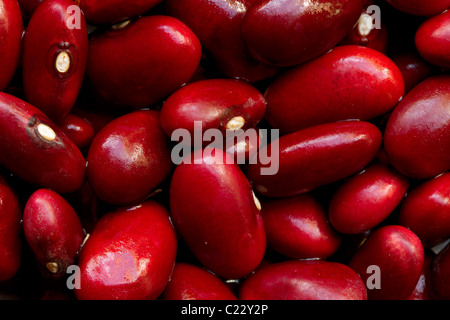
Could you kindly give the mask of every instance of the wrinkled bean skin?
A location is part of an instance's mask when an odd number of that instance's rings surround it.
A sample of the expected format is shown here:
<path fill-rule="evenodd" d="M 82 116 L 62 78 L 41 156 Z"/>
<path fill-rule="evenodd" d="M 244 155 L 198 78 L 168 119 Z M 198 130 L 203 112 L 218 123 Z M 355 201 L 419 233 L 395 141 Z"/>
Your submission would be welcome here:
<path fill-rule="evenodd" d="M 117 106 L 137 109 L 148 107 L 162 99 L 189 81 L 194 74 L 199 64 L 201 57 L 201 45 L 196 35 L 183 23 L 177 19 L 167 16 L 146 16 L 138 19 L 121 28 L 113 29 L 94 36 L 90 39 L 86 75 L 94 93 L 103 100 Z M 130 58 L 124 60 L 125 56 Z"/>
<path fill-rule="evenodd" d="M 266 91 L 267 107 L 266 119 L 274 127 L 286 133 L 290 133 L 308 127 L 324 123 L 345 120 L 370 120 L 391 111 L 397 104 L 404 94 L 404 83 L 401 72 L 395 64 L 383 54 L 373 49 L 357 46 L 338 46 L 319 58 L 290 70 L 275 80 Z"/>
<path fill-rule="evenodd" d="M 437 299 L 447 300 L 450 299 L 450 246 L 448 245 L 435 257 L 434 257 L 431 263 L 431 278 L 430 276 L 432 290 L 435 295 Z"/>
<path fill-rule="evenodd" d="M 434 65 L 444 68 L 450 68 L 450 58 L 448 54 L 450 47 L 450 41 L 448 40 L 450 36 L 450 12 L 446 10 L 446 12 L 428 19 L 419 27 L 416 33 L 415 40 L 416 48 L 423 58 Z"/>
<path fill-rule="evenodd" d="M 87 157 L 87 178 L 94 191 L 99 198 L 108 203 L 118 205 L 127 205 L 139 202 L 146 198 L 171 172 L 172 164 L 168 140 L 159 123 L 159 112 L 155 110 L 142 110 L 129 113 L 117 118 L 104 127 L 94 138 L 89 149 Z"/>
<path fill-rule="evenodd" d="M 21 47 L 23 27 L 21 10 L 16 0 L 1 0 L 0 5 L 2 9 L 0 13 L 0 46 L 2 49 L 0 53 L 0 91 L 4 91 L 11 81 L 18 67 Z"/>
<path fill-rule="evenodd" d="M 22 71 L 23 85 L 27 102 L 42 110 L 46 115 L 54 121 L 62 119 L 73 107 L 79 94 L 85 73 L 88 50 L 88 37 L 86 23 L 82 14 L 78 17 L 80 27 L 70 28 L 71 11 L 67 9 L 75 3 L 70 0 L 49 0 L 37 8 L 29 22 L 23 40 Z"/>
<path fill-rule="evenodd" d="M 242 36 L 253 57 L 263 63 L 279 67 L 288 67 L 300 64 L 315 58 L 329 50 L 342 41 L 358 20 L 363 8 L 360 0 L 341 0 L 337 1 L 321 0 L 306 1 L 290 0 L 265 0 L 257 3 L 250 8 L 244 17 L 242 24 Z"/>
<path fill-rule="evenodd" d="M 75 264 L 78 252 L 85 237 L 84 231 L 79 218 L 72 206 L 61 196 L 57 193 L 48 189 L 38 189 L 28 199 L 25 206 L 23 216 L 23 227 L 25 238 L 35 257 L 42 273 L 45 277 L 56 278 L 60 278 L 65 275 L 68 267 Z"/>
<path fill-rule="evenodd" d="M 341 236 L 330 225 L 325 211 L 322 207 L 311 195 L 306 194 L 299 196 L 269 201 L 263 203 L 261 213 L 263 219 L 268 245 L 277 251 L 292 259 L 308 259 L 315 258 L 326 259 L 336 252 L 341 243 Z"/>
<path fill-rule="evenodd" d="M 450 7 L 450 0 L 436 0 L 432 1 L 424 0 L 385 0 L 395 8 L 403 12 L 414 15 L 421 16 L 432 16 L 440 13 L 444 11 Z"/>
<path fill-rule="evenodd" d="M 98 222 L 80 252 L 79 259 L 80 274 L 81 278 L 80 289 L 75 289 L 76 297 L 80 300 L 153 300 L 160 296 L 167 284 L 174 267 L 177 247 L 177 237 L 169 219 L 169 213 L 163 206 L 153 201 L 148 201 L 132 208 L 120 208 L 104 215 Z"/>
<path fill-rule="evenodd" d="M 177 166 L 172 178 L 170 188 L 170 198 L 171 216 L 175 227 L 199 261 L 209 270 L 221 277 L 229 279 L 237 279 L 248 275 L 258 266 L 262 259 L 266 248 L 266 241 L 262 217 L 255 201 L 252 189 L 248 180 L 230 156 L 219 149 L 211 153 L 197 151 L 187 157 L 191 163 L 183 163 Z"/>
<path fill-rule="evenodd" d="M 5 281 L 14 277 L 17 273 L 21 265 L 22 260 L 21 255 L 22 242 L 21 237 L 22 230 L 21 223 L 22 215 L 20 202 L 17 194 L 13 191 L 4 178 L 0 175 L 0 281 Z"/>
<path fill-rule="evenodd" d="M 359 276 L 351 269 L 345 265 L 340 263 L 330 262 L 322 260 L 312 261 L 303 260 L 303 261 L 294 260 L 268 265 L 256 272 L 246 280 L 242 285 L 239 294 L 239 298 L 243 300 L 367 300 L 367 291 L 364 284 Z"/>
<path fill-rule="evenodd" d="M 416 52 L 399 52 L 401 53 L 392 54 L 390 57 L 399 68 L 403 76 L 405 83 L 405 93 L 407 93 L 413 89 L 417 85 L 431 75 L 432 70 L 433 72 L 433 67 Z"/>
<path fill-rule="evenodd" d="M 372 279 L 367 279 L 375 273 L 368 268 L 371 266 L 379 266 L 380 288 L 376 288 L 368 289 L 368 300 L 402 300 L 408 298 L 415 288 L 418 282 L 422 272 L 424 261 L 424 250 L 419 238 L 411 231 L 401 226 L 395 225 L 388 225 L 375 230 L 353 256 L 348 265 L 360 275 L 364 283 L 372 283 Z"/>
<path fill-rule="evenodd" d="M 450 116 L 448 100 L 450 99 L 450 77 L 443 75 L 428 78 L 422 82 L 409 92 L 393 111 L 388 121 L 384 135 L 384 146 L 390 162 L 399 172 L 409 177 L 419 179 L 427 179 L 435 176 L 450 169 Z"/>
<path fill-rule="evenodd" d="M 195 33 L 199 38 L 201 42 L 208 60 L 221 73 L 230 78 L 239 78 L 253 83 L 259 81 L 273 77 L 279 72 L 278 68 L 270 67 L 256 61 L 251 57 L 241 36 L 241 27 L 243 19 L 247 10 L 259 0 L 165 0 L 168 14 L 177 18 L 187 24 Z"/>
<path fill-rule="evenodd" d="M 235 300 L 237 299 L 233 292 L 218 277 L 204 269 L 192 264 L 180 262 L 175 265 L 171 278 L 164 292 L 161 296 L 162 300 Z"/>
<path fill-rule="evenodd" d="M 86 161 L 78 148 L 51 120 L 38 109 L 22 100 L 6 93 L 0 93 L 0 150 L 0 164 L 30 184 L 52 189 L 59 193 L 71 193 L 81 187 L 85 180 Z M 54 133 L 54 137 L 45 132 L 43 134 L 38 131 L 43 125 Z"/>
<path fill-rule="evenodd" d="M 352 234 L 362 233 L 375 227 L 388 217 L 401 202 L 404 198 L 409 186 L 409 181 L 395 170 L 387 166 L 378 164 L 373 164 L 360 173 L 348 179 L 334 194 L 331 200 L 328 212 L 330 221 L 333 227 L 341 233 Z"/>
<path fill-rule="evenodd" d="M 111 24 L 135 17 L 145 13 L 155 6 L 162 2 L 162 0 L 114 0 L 106 2 L 101 0 L 79 0 L 79 5 L 83 11 L 87 21 L 91 24 Z"/>
<path fill-rule="evenodd" d="M 283 136 L 278 140 L 279 146 L 279 171 L 272 175 L 263 175 L 261 169 L 267 166 L 257 159 L 256 163 L 249 165 L 247 175 L 256 191 L 264 196 L 275 197 L 285 197 L 305 193 L 347 177 L 361 170 L 372 161 L 380 148 L 382 137 L 381 133 L 377 127 L 370 123 L 362 121 L 345 121 L 319 125 L 305 129 Z M 270 144 L 260 149 L 260 150 L 271 148 Z"/>
<path fill-rule="evenodd" d="M 86 120 L 81 117 L 71 113 L 69 113 L 60 121 L 57 124 L 61 129 L 75 144 L 80 150 L 85 150 L 83 149 L 88 148 L 93 139 L 95 135 L 95 131 L 92 125 Z"/>
<path fill-rule="evenodd" d="M 411 230 L 420 238 L 425 247 L 430 247 L 436 245 L 441 242 L 450 237 L 450 173 L 446 173 L 438 177 L 424 182 L 413 190 L 409 192 L 401 207 L 399 217 L 399 223 Z"/>
<path fill-rule="evenodd" d="M 243 124 L 238 128 L 243 130 L 255 127 L 261 120 L 265 114 L 266 106 L 266 102 L 264 96 L 255 88 L 251 85 L 241 80 L 227 79 L 212 79 L 208 80 L 198 81 L 184 86 L 168 97 L 161 110 L 161 124 L 167 135 L 171 136 L 176 129 L 185 129 L 189 131 L 191 135 L 194 135 L 194 121 L 202 121 L 202 131 L 210 129 L 219 129 L 223 132 L 228 129 L 233 130 L 235 128 L 228 123 L 235 117 L 243 117 Z"/>

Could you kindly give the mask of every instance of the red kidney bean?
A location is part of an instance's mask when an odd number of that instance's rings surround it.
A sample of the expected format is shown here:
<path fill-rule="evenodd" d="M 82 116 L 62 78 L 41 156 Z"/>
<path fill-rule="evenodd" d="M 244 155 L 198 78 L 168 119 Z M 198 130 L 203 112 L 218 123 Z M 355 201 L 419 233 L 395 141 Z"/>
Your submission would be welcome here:
<path fill-rule="evenodd" d="M 450 36 L 450 31 L 448 31 L 450 27 L 450 12 L 447 11 L 439 15 L 431 17 L 421 24 L 416 33 L 415 40 L 416 47 L 421 56 L 426 60 L 434 65 L 448 69 L 450 66 L 450 59 L 447 53 L 450 49 L 450 45 L 448 39 Z"/>
<path fill-rule="evenodd" d="M 164 103 L 161 110 L 161 124 L 166 133 L 170 136 L 177 129 L 187 129 L 193 136 L 194 132 L 194 122 L 198 121 L 202 121 L 202 130 L 207 130 L 212 128 L 223 130 L 235 130 L 251 128 L 255 127 L 261 120 L 265 114 L 266 106 L 266 102 L 264 96 L 255 87 L 241 80 L 229 79 L 212 79 L 208 80 L 199 81 L 186 85 L 168 97 Z"/>
<path fill-rule="evenodd" d="M 395 8 L 403 12 L 414 15 L 423 16 L 432 16 L 440 13 L 444 11 L 450 7 L 450 0 L 436 0 L 432 1 L 422 0 L 385 0 Z"/>
<path fill-rule="evenodd" d="M 22 61 L 22 74 L 24 91 L 27 101 L 41 110 L 54 121 L 58 121 L 68 113 L 73 107 L 80 91 L 84 76 L 88 51 L 88 36 L 86 24 L 84 17 L 81 13 L 76 17 L 72 17 L 72 11 L 68 9 L 75 4 L 70 0 L 49 0 L 38 7 L 31 18 L 24 35 Z M 80 25 L 71 25 L 72 19 Z"/>
<path fill-rule="evenodd" d="M 23 216 L 23 227 L 25 238 L 35 257 L 42 273 L 45 277 L 60 278 L 65 275 L 68 267 L 75 264 L 78 253 L 85 237 L 84 231 L 79 218 L 72 206 L 59 194 L 49 189 L 38 189 L 28 199 L 25 206 Z"/>
<path fill-rule="evenodd" d="M 128 205 L 142 201 L 171 173 L 172 163 L 168 140 L 160 125 L 159 118 L 159 112 L 155 110 L 141 110 L 126 114 L 114 120 L 104 127 L 94 138 L 89 149 L 87 157 L 87 178 L 94 191 L 99 198 L 108 203 L 118 205 Z"/>
<path fill-rule="evenodd" d="M 260 263 L 264 255 L 266 247 L 266 241 L 263 223 L 260 213 L 260 204 L 254 195 L 250 184 L 242 172 L 229 155 L 218 148 L 209 154 L 200 150 L 185 158 L 185 162 L 178 165 L 172 177 L 170 188 L 170 198 L 171 216 L 175 227 L 193 253 L 206 268 L 221 277 L 229 279 L 241 278 L 251 273 Z"/>
<path fill-rule="evenodd" d="M 342 237 L 333 229 L 329 223 L 327 215 L 320 203 L 309 194 L 294 197 L 279 199 L 263 202 L 261 213 L 263 219 L 268 245 L 273 249 L 292 259 L 308 259 L 315 258 L 326 259 L 336 252 L 340 246 Z"/>
<path fill-rule="evenodd" d="M 226 76 L 232 78 L 240 78 L 251 82 L 255 82 L 270 78 L 278 73 L 280 69 L 267 66 L 254 60 L 248 52 L 245 44 L 241 36 L 241 25 L 244 17 L 249 7 L 257 2 L 257 0 L 165 0 L 168 14 L 179 19 L 188 25 L 200 39 L 207 59 L 213 67 Z"/>
<path fill-rule="evenodd" d="M 6 93 L 0 93 L 0 150 L 0 164 L 18 176 L 31 184 L 51 189 L 59 193 L 71 193 L 81 187 L 85 179 L 86 161 L 78 148 L 54 123 L 37 108 L 22 100 Z"/>
<path fill-rule="evenodd" d="M 81 150 L 88 148 L 93 139 L 95 135 L 95 131 L 92 125 L 86 120 L 72 113 L 69 113 L 60 121 L 57 124 L 64 133 L 74 142 L 77 147 Z"/>
<path fill-rule="evenodd" d="M 36 9 L 44 0 L 18 0 L 19 5 L 21 9 L 22 17 L 25 21 L 28 21 L 29 20 Z"/>
<path fill-rule="evenodd" d="M 21 254 L 22 242 L 21 238 L 22 230 L 21 221 L 22 215 L 20 201 L 18 196 L 12 189 L 4 178 L 0 175 L 0 281 L 5 281 L 14 277 L 18 272 L 22 261 Z"/>
<path fill-rule="evenodd" d="M 409 186 L 409 181 L 395 170 L 385 165 L 377 164 L 373 164 L 360 173 L 350 178 L 344 183 L 338 189 L 332 196 L 328 212 L 331 225 L 337 230 L 342 233 L 358 234 L 370 230 L 378 225 L 388 217 L 394 211 L 404 198 Z"/>
<path fill-rule="evenodd" d="M 242 22 L 242 36 L 252 55 L 257 60 L 270 65 L 282 67 L 288 67 L 300 64 L 315 58 L 329 50 L 342 41 L 358 20 L 363 8 L 360 0 L 341 0 L 337 1 L 323 0 L 301 0 L 266 0 L 258 2 L 249 9 Z"/>
<path fill-rule="evenodd" d="M 161 296 L 162 300 L 236 300 L 237 298 L 221 279 L 204 269 L 195 265 L 187 263 L 179 262 L 175 266 L 170 280 L 164 292 Z"/>
<path fill-rule="evenodd" d="M 0 53 L 0 91 L 4 91 L 12 80 L 19 63 L 22 38 L 23 29 L 22 17 L 21 10 L 16 0 L 0 0 L 0 7 L 2 7 L 0 14 L 0 45 L 2 49 Z"/>
<path fill-rule="evenodd" d="M 399 223 L 411 230 L 420 238 L 425 247 L 431 247 L 450 237 L 450 173 L 446 173 L 438 177 L 424 182 L 414 189 L 409 192 L 401 207 L 399 217 Z"/>
<path fill-rule="evenodd" d="M 159 297 L 168 283 L 174 267 L 177 247 L 177 237 L 170 221 L 168 211 L 161 205 L 153 201 L 148 201 L 132 208 L 121 208 L 105 214 L 96 225 L 80 252 L 78 265 L 80 269 L 80 288 L 75 290 L 76 297 L 81 300 L 130 300 L 155 299 Z"/>
<path fill-rule="evenodd" d="M 401 73 L 396 65 L 385 55 L 372 49 L 358 46 L 338 46 L 326 54 L 314 60 L 290 70 L 278 78 L 271 84 L 266 92 L 267 106 L 266 119 L 274 127 L 279 129 L 283 132 L 288 133 L 319 124 L 343 120 L 370 120 L 391 111 L 398 103 L 404 93 L 404 82 Z"/>
<path fill-rule="evenodd" d="M 272 264 L 264 267 L 245 280 L 240 289 L 239 296 L 240 300 L 367 300 L 367 294 L 365 286 L 361 279 L 354 271 L 344 264 L 322 260 L 312 261 L 303 260 L 303 261 L 293 260 Z"/>
<path fill-rule="evenodd" d="M 353 256 L 348 265 L 358 273 L 368 288 L 368 300 L 402 300 L 408 298 L 418 283 L 423 268 L 424 260 L 424 250 L 419 238 L 411 231 L 401 226 L 395 225 L 388 225 L 375 230 L 366 241 Z"/>
<path fill-rule="evenodd" d="M 422 82 L 411 91 L 404 98 L 394 110 L 388 121 L 384 135 L 384 146 L 390 162 L 401 173 L 411 178 L 424 179 L 431 178 L 450 169 L 450 114 L 447 102 L 450 97 L 450 77 L 443 75 L 428 78 Z"/>
<path fill-rule="evenodd" d="M 425 60 L 416 52 L 407 51 L 409 52 L 401 52 L 389 55 L 390 57 L 399 68 L 403 76 L 405 83 L 405 93 L 407 93 L 413 89 L 417 85 L 431 75 L 433 69 L 431 65 Z"/>
<path fill-rule="evenodd" d="M 434 300 L 434 295 L 431 288 L 430 282 L 431 268 L 432 256 L 428 255 L 425 255 L 424 265 L 423 268 L 422 273 L 417 284 L 415 288 L 407 300 Z"/>
<path fill-rule="evenodd" d="M 256 163 L 250 163 L 247 174 L 256 191 L 263 195 L 271 197 L 285 197 L 308 192 L 325 185 L 336 182 L 361 170 L 373 160 L 381 145 L 382 135 L 378 128 L 370 123 L 362 121 L 345 121 L 319 125 L 298 131 L 281 137 L 277 142 L 279 146 L 278 163 L 280 168 L 276 173 L 268 175 L 262 171 L 267 167 L 258 156 Z M 272 149 L 273 142 L 267 146 L 262 147 L 259 152 L 268 153 L 267 151 Z"/>
<path fill-rule="evenodd" d="M 194 74 L 200 61 L 201 55 L 201 46 L 197 37 L 184 23 L 170 16 L 155 16 L 142 17 L 134 21 L 126 21 L 101 34 L 93 35 L 90 41 L 86 75 L 89 83 L 93 90 L 102 100 L 118 106 L 138 109 L 146 107 L 158 102 L 189 81 Z"/>
<path fill-rule="evenodd" d="M 263 142 L 262 139 L 262 135 L 255 127 L 255 131 L 252 128 L 240 134 L 238 134 L 233 138 L 234 143 L 232 144 L 227 141 L 224 142 L 223 150 L 232 156 L 237 164 L 242 165 L 249 165 L 250 161 L 257 153 Z"/>
<path fill-rule="evenodd" d="M 446 300 L 450 299 L 450 288 L 449 284 L 450 280 L 450 245 L 447 245 L 438 255 L 434 257 L 431 263 L 431 273 L 430 280 L 435 299 Z"/>
<path fill-rule="evenodd" d="M 141 15 L 145 13 L 163 1 L 161 0 L 114 0 L 106 2 L 99 0 L 78 0 L 79 4 L 85 15 L 87 21 L 91 24 L 112 24 Z"/>

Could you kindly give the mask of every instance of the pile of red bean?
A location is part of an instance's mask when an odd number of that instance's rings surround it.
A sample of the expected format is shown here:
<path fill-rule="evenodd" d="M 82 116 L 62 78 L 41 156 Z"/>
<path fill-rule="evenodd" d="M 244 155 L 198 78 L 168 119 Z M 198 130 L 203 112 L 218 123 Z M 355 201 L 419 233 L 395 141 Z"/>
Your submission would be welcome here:
<path fill-rule="evenodd" d="M 0 0 L 0 299 L 158 300 L 450 300 L 450 148 L 450 11 L 449 0 Z M 231 145 L 210 148 L 207 139 L 191 147 L 199 127 L 201 132 L 238 133 Z M 174 138 L 179 132 L 191 135 L 181 162 L 174 161 L 174 150 L 183 144 Z M 271 154 L 277 170 L 269 173 L 262 154 Z M 245 134 L 250 132 L 279 133 L 278 137 L 256 136 L 256 143 Z"/>

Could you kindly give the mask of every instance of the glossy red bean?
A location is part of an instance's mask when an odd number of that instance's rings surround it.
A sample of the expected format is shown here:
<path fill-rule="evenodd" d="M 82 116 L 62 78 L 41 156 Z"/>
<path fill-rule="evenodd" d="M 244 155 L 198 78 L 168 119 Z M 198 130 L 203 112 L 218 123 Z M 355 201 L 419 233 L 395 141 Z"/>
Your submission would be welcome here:
<path fill-rule="evenodd" d="M 328 220 L 327 213 L 318 201 L 308 194 L 299 196 L 263 202 L 261 213 L 263 219 L 268 245 L 273 249 L 292 259 L 307 259 L 316 258 L 325 259 L 329 257 L 337 251 L 341 243 L 342 237 L 331 226 Z"/>
<path fill-rule="evenodd" d="M 430 275 L 431 286 L 434 293 L 436 299 L 446 300 L 450 299 L 450 246 L 448 245 L 435 257 L 434 257 L 431 263 L 431 277 Z"/>
<path fill-rule="evenodd" d="M 450 77 L 443 75 L 428 78 L 422 82 L 411 91 L 404 98 L 394 110 L 388 121 L 384 135 L 384 146 L 390 162 L 398 171 L 411 178 L 424 179 L 431 178 L 450 169 L 450 116 L 448 100 L 450 96 Z"/>
<path fill-rule="evenodd" d="M 243 19 L 247 11 L 258 0 L 165 0 L 168 14 L 179 19 L 188 25 L 195 33 L 199 38 L 202 44 L 207 61 L 218 71 L 228 77 L 243 79 L 251 82 L 255 82 L 273 77 L 279 72 L 278 68 L 270 67 L 256 61 L 251 57 L 241 36 L 241 27 Z"/>
<path fill-rule="evenodd" d="M 127 205 L 142 201 L 171 173 L 172 163 L 169 142 L 160 125 L 159 118 L 159 112 L 154 110 L 141 110 L 126 114 L 114 120 L 104 127 L 94 138 L 89 149 L 87 157 L 87 178 L 97 196 L 107 203 L 119 205 Z"/>
<path fill-rule="evenodd" d="M 0 93 L 0 150 L 0 164 L 30 184 L 51 189 L 59 193 L 70 193 L 81 187 L 85 179 L 86 162 L 80 151 L 72 141 L 46 116 L 40 110 L 20 99 L 5 93 Z"/>
<path fill-rule="evenodd" d="M 148 201 L 132 208 L 121 208 L 105 214 L 96 225 L 89 238 L 83 246 L 80 252 L 78 265 L 80 269 L 80 288 L 75 290 L 76 297 L 81 300 L 132 300 L 155 299 L 159 297 L 168 283 L 174 267 L 177 247 L 177 237 L 169 219 L 169 213 L 163 206 L 153 201 Z"/>
<path fill-rule="evenodd" d="M 266 102 L 264 96 L 255 87 L 241 80 L 227 79 L 213 79 L 207 80 L 199 81 L 186 85 L 168 97 L 161 110 L 161 125 L 169 137 L 177 129 L 185 129 L 189 131 L 191 135 L 194 135 L 194 122 L 201 121 L 203 131 L 214 128 L 219 129 L 223 132 L 226 130 L 235 130 L 251 128 L 255 127 L 262 119 L 265 113 L 266 107 Z"/>
<path fill-rule="evenodd" d="M 278 162 L 279 170 L 274 174 L 268 175 L 261 170 L 268 167 L 259 159 L 254 163 L 249 165 L 247 174 L 256 191 L 263 195 L 273 197 L 285 197 L 308 192 L 320 187 L 343 179 L 361 170 L 373 160 L 381 145 L 382 135 L 378 128 L 370 123 L 361 121 L 345 121 L 319 125 L 305 129 L 283 136 L 278 140 L 279 148 Z M 260 153 L 263 151 L 269 153 L 272 148 L 273 143 L 260 149 Z"/>
<path fill-rule="evenodd" d="M 57 124 L 64 133 L 74 142 L 77 147 L 81 150 L 88 148 L 94 137 L 96 133 L 92 125 L 86 120 L 72 113 L 69 113 L 60 121 Z"/>
<path fill-rule="evenodd" d="M 235 300 L 237 299 L 235 295 L 220 278 L 200 267 L 192 264 L 180 262 L 175 265 L 170 281 L 161 297 L 162 300 Z"/>
<path fill-rule="evenodd" d="M 397 66 L 385 55 L 375 50 L 358 46 L 339 46 L 319 58 L 292 69 L 275 80 L 269 87 L 266 93 L 267 105 L 266 119 L 274 127 L 279 129 L 283 132 L 288 133 L 319 124 L 342 120 L 370 120 L 391 111 L 397 104 L 404 94 L 404 83 L 402 75 Z"/>
<path fill-rule="evenodd" d="M 344 264 L 322 260 L 312 261 L 302 260 L 304 261 L 292 260 L 268 265 L 256 272 L 243 283 L 240 289 L 239 298 L 243 300 L 367 300 L 367 294 L 365 286 L 361 279 L 354 271 Z"/>
<path fill-rule="evenodd" d="M 2 49 L 0 53 L 0 91 L 4 91 L 11 81 L 15 73 L 19 63 L 22 38 L 23 27 L 21 10 L 17 1 L 18 0 L 0 0 L 0 6 L 2 9 L 0 13 L 0 46 Z"/>
<path fill-rule="evenodd" d="M 233 279 L 244 277 L 251 273 L 260 263 L 264 255 L 266 247 L 266 241 L 262 219 L 259 209 L 260 204 L 255 198 L 249 182 L 230 156 L 219 149 L 210 153 L 200 150 L 184 159 L 191 162 L 178 165 L 172 177 L 170 188 L 170 198 L 171 216 L 175 227 L 192 252 L 207 269 L 224 278 Z"/>
<path fill-rule="evenodd" d="M 0 281 L 5 281 L 11 279 L 18 273 L 22 260 L 21 254 L 22 242 L 22 228 L 21 224 L 22 214 L 22 210 L 19 197 L 11 188 L 4 178 L 0 175 Z"/>
<path fill-rule="evenodd" d="M 395 225 L 388 225 L 375 230 L 366 241 L 352 257 L 348 265 L 358 273 L 368 288 L 368 300 L 400 300 L 407 299 L 416 287 L 422 272 L 424 261 L 424 250 L 419 238 L 411 231 L 401 226 Z"/>
<path fill-rule="evenodd" d="M 404 198 L 409 186 L 409 181 L 395 170 L 385 165 L 377 164 L 373 164 L 357 175 L 350 178 L 344 183 L 338 189 L 332 196 L 328 212 L 330 221 L 333 227 L 341 233 L 347 233 L 356 234 L 365 232 L 377 226 L 389 216 L 394 211 Z"/>
<path fill-rule="evenodd" d="M 425 60 L 416 52 L 401 52 L 390 55 L 391 58 L 396 64 L 399 68 L 403 76 L 405 83 L 405 93 L 407 93 L 413 89 L 417 85 L 431 75 L 433 69 L 431 65 Z"/>
<path fill-rule="evenodd" d="M 423 58 L 434 65 L 444 68 L 450 68 L 450 58 L 447 53 L 450 49 L 450 41 L 448 40 L 450 36 L 450 12 L 447 11 L 439 15 L 430 18 L 420 25 L 416 33 L 415 40 L 415 44 L 418 51 Z"/>
<path fill-rule="evenodd" d="M 417 284 L 415 288 L 407 300 L 434 300 L 434 295 L 431 288 L 430 278 L 431 274 L 431 264 L 433 259 L 431 255 L 425 255 L 424 266 L 421 275 Z"/>
<path fill-rule="evenodd" d="M 24 35 L 22 61 L 22 74 L 24 91 L 27 101 L 41 110 L 54 121 L 61 120 L 73 107 L 80 91 L 84 76 L 88 51 L 88 36 L 86 24 L 83 14 L 73 15 L 71 7 L 78 8 L 72 0 L 49 0 L 38 7 L 31 18 Z"/>
<path fill-rule="evenodd" d="M 436 0 L 432 1 L 422 0 L 385 0 L 395 8 L 403 12 L 414 15 L 423 16 L 430 16 L 438 14 L 444 11 L 450 7 L 450 0 Z"/>
<path fill-rule="evenodd" d="M 91 24 L 112 24 L 144 14 L 155 6 L 162 2 L 162 0 L 115 0 L 106 2 L 99 0 L 78 0 L 79 4 L 85 15 L 87 21 Z"/>
<path fill-rule="evenodd" d="M 288 67 L 300 64 L 317 57 L 326 52 L 342 41 L 358 20 L 363 8 L 361 0 L 341 0 L 337 1 L 321 0 L 306 1 L 290 0 L 266 0 L 258 2 L 249 9 L 242 22 L 242 36 L 253 57 L 266 64 L 282 67 Z"/>
<path fill-rule="evenodd" d="M 434 246 L 450 237 L 450 173 L 446 173 L 438 177 L 426 181 L 408 193 L 407 197 L 402 204 L 399 216 L 399 223 L 413 231 L 421 240 L 425 247 Z"/>
<path fill-rule="evenodd" d="M 250 129 L 240 134 L 238 134 L 233 138 L 234 143 L 232 144 L 228 141 L 224 141 L 223 150 L 232 156 L 237 164 L 242 165 L 248 165 L 251 159 L 255 157 L 259 149 L 263 145 L 263 140 L 262 133 L 255 128 L 250 128 Z"/>
<path fill-rule="evenodd" d="M 189 81 L 194 74 L 200 61 L 201 55 L 201 46 L 197 37 L 184 23 L 170 16 L 155 16 L 143 17 L 131 22 L 126 22 L 101 34 L 95 35 L 90 39 L 87 69 L 86 73 L 88 81 L 93 90 L 102 100 L 114 105 L 138 109 L 152 105 L 170 94 Z"/>
<path fill-rule="evenodd" d="M 28 199 L 25 206 L 23 216 L 23 224 L 24 236 L 38 263 L 40 270 L 45 277 L 58 278 L 65 276 L 68 267 L 75 264 L 78 253 L 85 237 L 84 231 L 79 218 L 72 206 L 59 194 L 48 189 L 38 189 Z"/>

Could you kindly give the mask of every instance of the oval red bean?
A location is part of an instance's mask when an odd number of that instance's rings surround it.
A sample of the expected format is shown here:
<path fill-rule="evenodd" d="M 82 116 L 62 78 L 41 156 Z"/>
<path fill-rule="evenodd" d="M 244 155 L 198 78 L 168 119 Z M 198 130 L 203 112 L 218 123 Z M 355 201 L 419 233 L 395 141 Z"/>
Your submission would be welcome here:
<path fill-rule="evenodd" d="M 278 306 L 262 300 L 450 300 L 450 155 L 449 0 L 75 0 L 0 0 L 0 300 L 153 300 L 165 315 L 216 316 L 220 308 L 198 308 L 191 302 L 179 309 L 167 305 L 168 300 L 226 300 L 235 312 L 277 314 Z"/>

